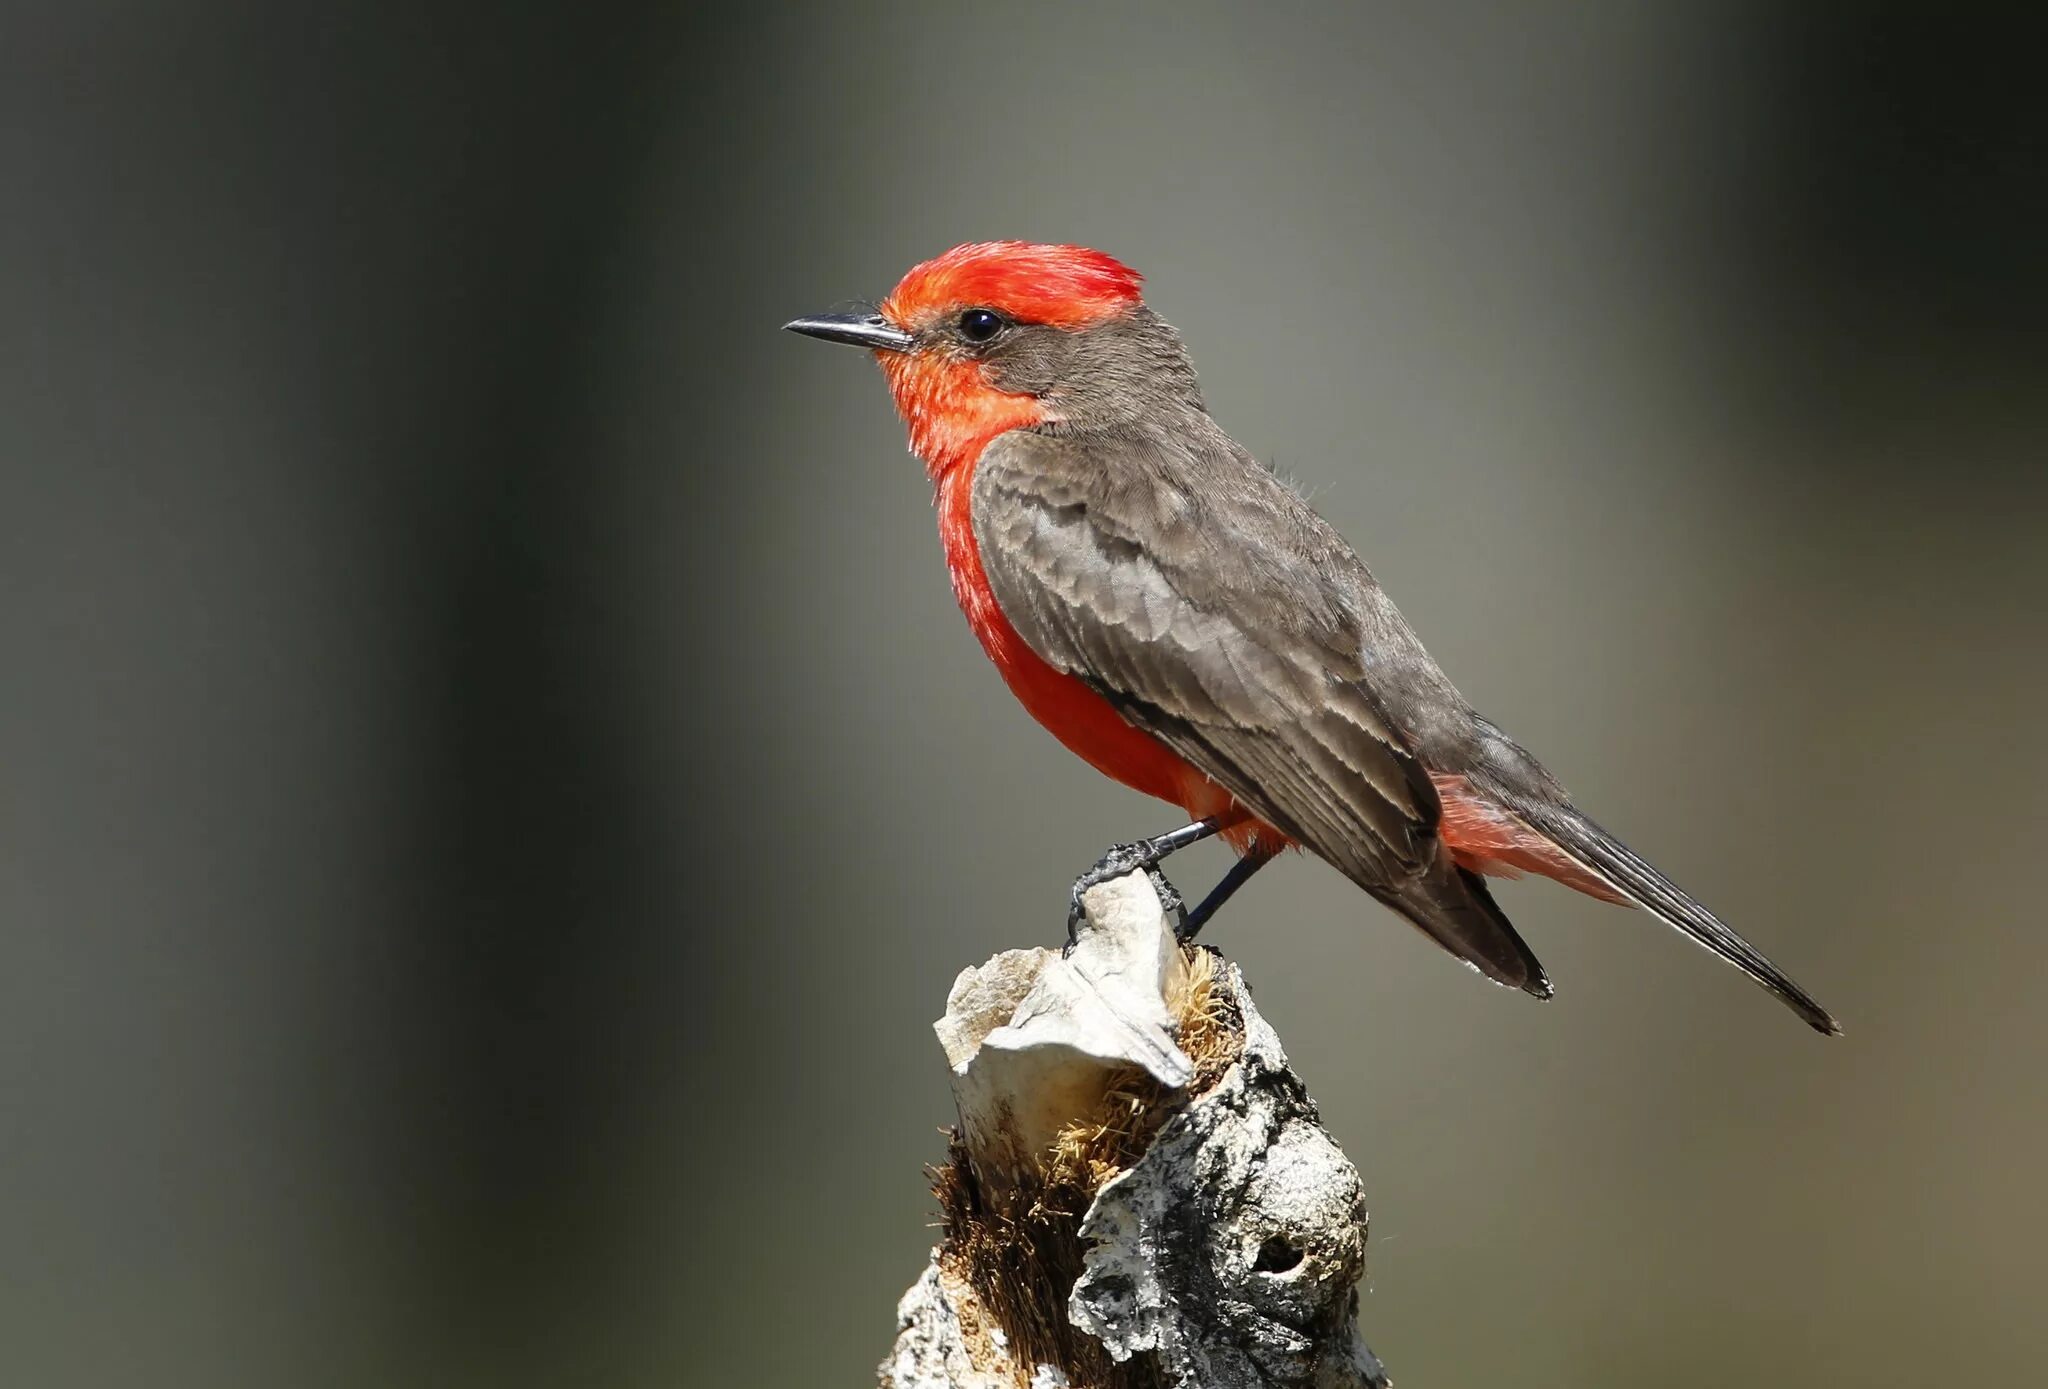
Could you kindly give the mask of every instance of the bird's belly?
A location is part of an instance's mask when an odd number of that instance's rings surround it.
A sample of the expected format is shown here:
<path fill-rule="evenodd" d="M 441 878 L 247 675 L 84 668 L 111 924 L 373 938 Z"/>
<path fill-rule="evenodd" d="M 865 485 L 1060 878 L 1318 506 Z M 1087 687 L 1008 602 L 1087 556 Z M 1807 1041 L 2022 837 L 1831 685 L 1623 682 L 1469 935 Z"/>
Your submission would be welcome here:
<path fill-rule="evenodd" d="M 1233 821 L 1221 834 L 1241 855 L 1255 847 L 1269 854 L 1291 843 L 1281 832 L 1241 810 L 1230 793 L 1166 745 L 1123 719 L 1114 706 L 1077 678 L 1057 671 L 1038 657 L 1011 630 L 1006 641 L 998 634 L 977 633 L 1012 691 L 1031 715 L 1070 751 L 1104 775 L 1134 789 L 1183 808 L 1191 819 L 1219 818 Z"/>
<path fill-rule="evenodd" d="M 1012 692 L 1034 718 L 1074 754 L 1105 775 L 1146 794 L 1184 806 L 1194 799 L 1211 799 L 1193 794 L 1197 782 L 1227 803 L 1229 797 L 1164 744 L 1123 719 L 1114 706 L 1076 677 L 1054 670 L 1011 633 L 1010 640 L 982 641 Z"/>

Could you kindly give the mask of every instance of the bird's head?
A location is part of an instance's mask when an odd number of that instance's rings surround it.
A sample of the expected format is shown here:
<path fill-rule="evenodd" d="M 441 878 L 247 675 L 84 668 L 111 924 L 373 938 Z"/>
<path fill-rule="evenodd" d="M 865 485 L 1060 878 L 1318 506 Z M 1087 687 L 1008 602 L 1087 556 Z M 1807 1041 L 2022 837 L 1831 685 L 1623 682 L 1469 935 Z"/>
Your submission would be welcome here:
<path fill-rule="evenodd" d="M 1171 404 L 1200 406 L 1193 375 L 1176 332 L 1142 305 L 1139 274 L 1104 253 L 1075 246 L 1002 241 L 962 245 L 912 268 L 874 312 L 833 314 L 799 319 L 785 326 L 792 331 L 873 350 L 909 429 L 911 447 L 938 475 L 975 457 L 993 437 L 1016 428 L 1090 428 L 1124 423 Z"/>

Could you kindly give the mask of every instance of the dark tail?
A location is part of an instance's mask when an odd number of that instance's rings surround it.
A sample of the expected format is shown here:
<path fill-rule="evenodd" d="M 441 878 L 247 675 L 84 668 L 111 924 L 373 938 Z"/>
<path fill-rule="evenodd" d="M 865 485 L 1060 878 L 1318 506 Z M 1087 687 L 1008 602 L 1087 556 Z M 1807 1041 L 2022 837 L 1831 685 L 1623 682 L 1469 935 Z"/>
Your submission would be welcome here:
<path fill-rule="evenodd" d="M 1826 1035 L 1840 1035 L 1842 1030 L 1834 1018 L 1810 995 L 1739 934 L 1613 836 L 1569 806 L 1531 806 L 1522 815 L 1574 859 L 1604 877 L 1633 902 L 1736 967 L 1777 996 L 1814 1029 Z"/>

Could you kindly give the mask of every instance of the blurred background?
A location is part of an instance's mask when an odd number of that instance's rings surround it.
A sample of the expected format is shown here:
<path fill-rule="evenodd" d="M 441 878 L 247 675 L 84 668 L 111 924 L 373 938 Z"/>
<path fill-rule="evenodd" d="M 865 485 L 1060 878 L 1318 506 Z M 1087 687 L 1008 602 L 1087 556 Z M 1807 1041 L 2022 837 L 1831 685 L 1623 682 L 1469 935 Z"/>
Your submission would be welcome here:
<path fill-rule="evenodd" d="M 79 0 L 5 10 L 0 108 L 0 1379 L 11 1385 L 864 1385 L 933 1236 L 923 1176 L 952 1112 L 931 1022 L 956 971 L 1002 948 L 1059 940 L 1067 883 L 1111 841 L 1170 827 L 1174 815 L 1088 773 L 1014 708 L 952 607 L 922 479 L 872 365 L 776 330 L 790 316 L 885 292 L 907 265 L 969 238 L 1076 240 L 1128 259 L 1191 344 L 1218 419 L 1299 483 L 1361 551 L 1473 702 L 1535 749 L 1591 809 L 1811 985 L 1849 1029 L 1831 1045 L 1670 933 L 1539 883 L 1501 890 L 1559 986 L 1549 1006 L 1484 986 L 1313 860 L 1262 874 L 1217 929 L 1366 1178 L 1375 1216 L 1365 1332 L 1403 1384 L 1662 1386 L 2024 1382 L 2043 1361 L 2048 943 L 2030 882 L 2048 809 L 2038 718 L 2048 669 L 2048 185 L 2037 45 L 2005 12 L 1889 5 L 1091 6 L 278 5 Z M 1191 891 L 1223 867 L 1208 850 L 1175 862 Z"/>

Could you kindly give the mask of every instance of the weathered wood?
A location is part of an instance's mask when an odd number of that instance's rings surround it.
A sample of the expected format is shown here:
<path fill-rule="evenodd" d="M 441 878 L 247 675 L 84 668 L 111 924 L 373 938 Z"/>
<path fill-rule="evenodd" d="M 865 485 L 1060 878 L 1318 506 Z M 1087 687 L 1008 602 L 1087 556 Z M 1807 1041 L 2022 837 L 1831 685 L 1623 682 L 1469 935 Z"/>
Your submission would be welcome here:
<path fill-rule="evenodd" d="M 959 1122 L 946 1162 L 933 1170 L 946 1236 L 898 1308 L 899 1336 L 879 1378 L 886 1389 L 1049 1389 L 1053 1386 L 1349 1389 L 1388 1382 L 1356 1328 L 1367 1219 L 1361 1184 L 1250 998 L 1238 970 L 1212 951 L 1181 948 L 1148 878 L 1140 872 L 1091 889 L 1072 951 L 1008 951 L 958 977 L 936 1029 L 948 1059 Z"/>

